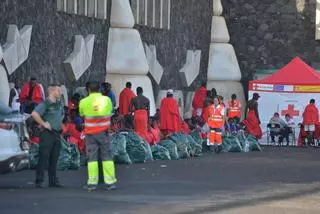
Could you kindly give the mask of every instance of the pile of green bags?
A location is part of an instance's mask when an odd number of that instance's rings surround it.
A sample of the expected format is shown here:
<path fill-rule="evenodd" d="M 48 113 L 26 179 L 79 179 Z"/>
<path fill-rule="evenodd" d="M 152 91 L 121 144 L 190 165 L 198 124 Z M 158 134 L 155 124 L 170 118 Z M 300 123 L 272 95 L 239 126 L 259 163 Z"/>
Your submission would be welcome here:
<path fill-rule="evenodd" d="M 170 159 L 173 160 L 178 160 L 179 158 L 177 147 L 177 146 L 173 141 L 169 140 L 164 140 L 160 141 L 158 145 L 159 145 L 165 148 L 169 151 Z"/>
<path fill-rule="evenodd" d="M 190 154 L 191 148 L 188 141 L 186 137 L 182 136 L 182 134 L 178 133 L 174 133 L 167 138 L 172 141 L 176 144 L 178 153 L 178 159 L 185 159 L 190 158 Z"/>
<path fill-rule="evenodd" d="M 142 163 L 148 161 L 152 161 L 153 159 L 152 153 L 150 148 L 149 144 L 140 137 L 137 134 L 133 132 L 129 132 L 126 136 L 127 143 L 126 148 L 128 154 L 133 164 L 134 163 Z"/>
<path fill-rule="evenodd" d="M 69 143 L 65 141 L 66 140 L 61 139 L 61 147 L 60 154 L 57 165 L 57 170 L 63 171 L 68 170 L 76 170 L 80 168 L 80 154 L 76 144 Z M 30 156 L 30 167 L 31 169 L 35 169 L 39 159 L 39 145 L 37 144 L 31 144 L 29 152 Z"/>
<path fill-rule="evenodd" d="M 32 143 L 29 150 L 30 166 L 31 169 L 35 169 L 37 165 L 39 158 L 39 145 L 34 143 Z"/>
<path fill-rule="evenodd" d="M 223 142 L 222 144 L 224 153 L 225 152 L 242 152 L 242 147 L 240 142 L 236 136 L 232 135 L 223 135 Z"/>
<path fill-rule="evenodd" d="M 171 160 L 170 153 L 166 148 L 160 145 L 155 145 L 151 147 L 153 158 L 156 160 Z"/>
<path fill-rule="evenodd" d="M 112 152 L 114 156 L 114 160 L 116 163 L 123 164 L 131 164 L 132 162 L 127 152 L 126 147 L 127 141 L 125 136 L 121 134 L 115 134 L 110 137 L 110 140 Z"/>
<path fill-rule="evenodd" d="M 70 143 L 69 143 L 63 139 L 61 139 L 61 147 L 59 159 L 57 165 L 57 170 L 63 171 L 70 170 L 76 170 L 80 168 L 80 154 L 78 150 L 77 145 Z"/>
<path fill-rule="evenodd" d="M 257 139 L 255 139 L 257 138 L 251 135 L 248 135 L 247 139 L 249 143 L 249 147 L 250 151 L 262 151 L 262 150 Z"/>

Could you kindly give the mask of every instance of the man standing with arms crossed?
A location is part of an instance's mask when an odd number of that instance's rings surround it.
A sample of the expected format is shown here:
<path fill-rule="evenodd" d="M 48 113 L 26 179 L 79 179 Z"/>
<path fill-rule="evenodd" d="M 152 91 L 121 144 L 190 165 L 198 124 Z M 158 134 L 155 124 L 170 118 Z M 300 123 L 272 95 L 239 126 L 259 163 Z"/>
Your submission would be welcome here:
<path fill-rule="evenodd" d="M 97 82 L 90 82 L 88 88 L 89 96 L 81 100 L 79 106 L 80 116 L 84 117 L 85 125 L 84 131 L 86 136 L 86 146 L 88 158 L 88 180 L 86 188 L 90 191 L 95 190 L 97 187 L 99 179 L 99 170 L 98 159 L 100 158 L 102 162 L 102 166 L 105 185 L 107 190 L 116 190 L 116 184 L 115 169 L 109 140 L 109 136 L 108 131 L 110 126 L 113 107 L 111 99 L 107 96 L 103 96 L 100 92 L 100 84 Z"/>
<path fill-rule="evenodd" d="M 47 163 L 49 164 L 48 167 L 49 187 L 62 187 L 59 182 L 58 178 L 56 176 L 56 168 L 60 152 L 61 144 L 61 138 L 62 122 L 64 115 L 63 105 L 60 100 L 61 94 L 60 87 L 57 85 L 50 85 L 48 88 L 48 98 L 37 106 L 31 114 L 35 121 L 39 124 L 44 128 L 40 136 L 39 153 L 39 161 L 36 168 L 36 188 L 43 188 L 44 172 Z"/>

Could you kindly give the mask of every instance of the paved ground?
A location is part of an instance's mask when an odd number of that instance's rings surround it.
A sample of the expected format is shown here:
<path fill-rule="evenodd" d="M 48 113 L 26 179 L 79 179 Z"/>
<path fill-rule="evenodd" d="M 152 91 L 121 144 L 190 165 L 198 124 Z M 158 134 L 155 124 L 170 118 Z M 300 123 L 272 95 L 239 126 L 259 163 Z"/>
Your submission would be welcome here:
<path fill-rule="evenodd" d="M 117 167 L 119 182 L 117 191 L 113 192 L 100 191 L 88 193 L 80 188 L 86 177 L 86 170 L 63 172 L 59 174 L 62 182 L 66 187 L 62 189 L 33 189 L 34 171 L 27 171 L 0 176 L 0 214 L 9 214 L 29 213 L 36 214 L 61 214 L 65 213 L 90 214 L 123 213 L 186 213 L 190 214 L 207 213 L 236 214 L 261 213 L 272 213 L 277 214 L 288 213 L 293 214 L 319 213 L 320 207 L 320 149 L 276 148 L 266 148 L 260 153 L 232 153 L 216 155 L 212 154 L 199 158 L 186 160 L 172 161 L 159 161 L 151 163 Z"/>

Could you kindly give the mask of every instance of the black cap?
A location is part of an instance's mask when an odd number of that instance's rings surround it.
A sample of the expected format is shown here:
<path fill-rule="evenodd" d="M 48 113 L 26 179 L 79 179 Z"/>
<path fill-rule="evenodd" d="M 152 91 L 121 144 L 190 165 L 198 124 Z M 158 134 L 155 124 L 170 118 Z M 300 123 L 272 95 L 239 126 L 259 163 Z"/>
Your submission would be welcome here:
<path fill-rule="evenodd" d="M 260 95 L 257 93 L 253 93 L 253 98 L 260 98 Z"/>

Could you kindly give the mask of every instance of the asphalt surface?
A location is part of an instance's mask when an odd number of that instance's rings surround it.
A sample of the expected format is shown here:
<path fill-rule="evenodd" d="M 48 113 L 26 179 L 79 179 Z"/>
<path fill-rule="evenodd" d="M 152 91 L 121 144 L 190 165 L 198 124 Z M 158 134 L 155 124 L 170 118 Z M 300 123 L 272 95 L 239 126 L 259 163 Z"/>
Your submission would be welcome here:
<path fill-rule="evenodd" d="M 118 190 L 111 192 L 100 189 L 94 192 L 88 192 L 82 189 L 86 176 L 86 168 L 77 171 L 59 172 L 60 182 L 66 186 L 62 189 L 33 189 L 34 171 L 26 171 L 10 174 L 0 175 L 0 214 L 7 214 L 61 214 L 65 213 L 72 214 L 141 213 L 226 213 L 231 209 L 263 203 L 312 195 L 320 195 L 320 149 L 309 148 L 305 149 L 297 148 L 280 148 L 270 147 L 261 152 L 216 154 L 207 154 L 202 157 L 187 160 L 169 161 L 157 161 L 143 164 L 127 165 L 117 165 Z"/>

